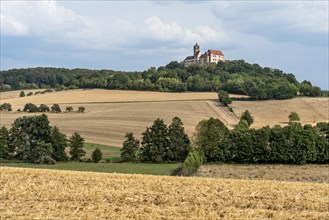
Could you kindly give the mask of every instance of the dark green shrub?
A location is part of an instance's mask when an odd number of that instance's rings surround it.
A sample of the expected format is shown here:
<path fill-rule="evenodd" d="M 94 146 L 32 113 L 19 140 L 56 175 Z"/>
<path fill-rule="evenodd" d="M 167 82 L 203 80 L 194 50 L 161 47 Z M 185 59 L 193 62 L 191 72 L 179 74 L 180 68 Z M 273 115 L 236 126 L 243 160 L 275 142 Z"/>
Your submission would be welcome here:
<path fill-rule="evenodd" d="M 94 163 L 97 163 L 101 160 L 103 155 L 101 150 L 98 148 L 96 148 L 92 153 L 92 159 Z"/>

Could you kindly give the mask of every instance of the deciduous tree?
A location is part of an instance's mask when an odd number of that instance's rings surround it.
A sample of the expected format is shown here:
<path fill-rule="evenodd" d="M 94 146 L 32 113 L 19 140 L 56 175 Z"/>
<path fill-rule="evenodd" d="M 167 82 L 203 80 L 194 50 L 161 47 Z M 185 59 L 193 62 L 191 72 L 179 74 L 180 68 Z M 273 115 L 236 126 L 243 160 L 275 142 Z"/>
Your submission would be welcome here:
<path fill-rule="evenodd" d="M 174 117 L 168 129 L 168 134 L 170 145 L 170 147 L 167 152 L 168 158 L 172 161 L 184 161 L 186 157 L 190 151 L 191 150 L 190 141 L 186 133 L 185 133 L 182 121 L 179 117 Z"/>
<path fill-rule="evenodd" d="M 240 122 L 242 120 L 248 121 L 247 122 L 249 126 L 254 122 L 254 120 L 251 114 L 247 109 L 241 116 L 240 118 Z"/>
<path fill-rule="evenodd" d="M 51 112 L 56 113 L 60 113 L 61 111 L 61 109 L 59 105 L 57 104 L 53 104 L 53 106 L 51 108 Z"/>

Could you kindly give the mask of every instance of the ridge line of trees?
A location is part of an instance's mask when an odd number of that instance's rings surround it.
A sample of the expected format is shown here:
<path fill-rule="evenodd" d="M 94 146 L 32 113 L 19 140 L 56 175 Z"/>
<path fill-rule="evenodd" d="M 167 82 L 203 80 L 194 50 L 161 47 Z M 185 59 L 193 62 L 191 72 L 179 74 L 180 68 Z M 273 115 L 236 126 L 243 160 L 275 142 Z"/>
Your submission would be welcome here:
<path fill-rule="evenodd" d="M 288 99 L 297 95 L 308 96 L 328 96 L 328 91 L 323 91 L 318 87 L 313 85 L 308 81 L 298 82 L 295 76 L 291 73 L 285 73 L 281 70 L 248 63 L 243 60 L 229 60 L 216 64 L 192 65 L 186 67 L 181 63 L 173 61 L 166 65 L 158 68 L 152 67 L 142 72 L 128 72 L 108 70 L 71 69 L 59 68 L 41 68 L 13 69 L 4 71 L 0 71 L 0 91 L 31 89 L 53 88 L 57 90 L 83 88 L 98 88 L 111 89 L 134 90 L 161 91 L 183 92 L 188 91 L 216 91 L 223 90 L 230 93 L 246 95 L 255 100 L 272 99 Z"/>

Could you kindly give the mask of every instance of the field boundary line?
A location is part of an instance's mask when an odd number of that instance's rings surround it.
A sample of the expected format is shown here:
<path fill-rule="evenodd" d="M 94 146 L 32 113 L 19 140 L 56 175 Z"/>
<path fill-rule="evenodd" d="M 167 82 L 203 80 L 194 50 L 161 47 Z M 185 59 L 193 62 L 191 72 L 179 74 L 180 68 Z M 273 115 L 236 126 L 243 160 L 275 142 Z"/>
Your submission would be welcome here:
<path fill-rule="evenodd" d="M 213 101 L 217 99 L 183 99 L 181 100 L 160 100 L 152 101 L 154 100 L 138 101 L 118 101 L 100 102 L 75 102 L 61 103 L 62 102 L 56 103 L 61 105 L 68 104 L 116 104 L 133 103 L 152 103 L 169 102 L 187 102 L 204 101 Z"/>

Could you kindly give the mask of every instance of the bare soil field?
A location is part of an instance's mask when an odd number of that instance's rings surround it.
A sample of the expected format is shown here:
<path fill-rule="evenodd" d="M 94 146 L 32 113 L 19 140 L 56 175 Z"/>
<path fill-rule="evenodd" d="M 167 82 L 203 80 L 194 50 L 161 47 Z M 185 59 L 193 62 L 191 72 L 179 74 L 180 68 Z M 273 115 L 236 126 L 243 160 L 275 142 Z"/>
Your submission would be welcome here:
<path fill-rule="evenodd" d="M 297 98 L 289 100 L 277 101 L 279 100 L 249 102 L 250 101 L 234 101 L 232 105 L 234 113 L 230 112 L 227 108 L 220 105 L 216 102 L 217 98 L 217 94 L 208 92 L 184 93 L 171 93 L 136 91 L 127 91 L 94 89 L 84 90 L 79 89 L 35 95 L 19 98 L 19 91 L 7 92 L 0 93 L 0 103 L 7 102 L 12 104 L 13 112 L 0 112 L 0 126 L 9 126 L 18 118 L 29 113 L 17 112 L 17 109 L 23 109 L 24 105 L 30 102 L 38 105 L 43 104 L 50 106 L 55 103 L 59 104 L 64 112 L 66 106 L 72 106 L 76 111 L 79 106 L 84 106 L 86 110 L 85 114 L 75 113 L 47 113 L 51 124 L 59 127 L 61 131 L 69 135 L 76 131 L 80 132 L 87 142 L 116 146 L 121 146 L 126 132 L 133 132 L 137 138 L 147 127 L 151 125 L 156 118 L 163 118 L 168 125 L 172 118 L 176 116 L 180 117 L 183 121 L 185 129 L 188 135 L 192 137 L 197 123 L 203 119 L 207 119 L 211 117 L 218 118 L 224 122 L 229 128 L 233 128 L 238 122 L 238 117 L 244 110 L 248 109 L 255 118 L 255 122 L 252 126 L 257 128 L 268 125 L 272 126 L 276 124 L 287 124 L 288 116 L 291 111 L 295 111 L 300 115 L 302 123 L 311 123 L 329 120 L 329 98 Z"/>
<path fill-rule="evenodd" d="M 329 195 L 328 184 L 320 183 L 280 182 L 276 181 L 219 179 L 195 177 L 197 178 L 139 175 L 94 173 L 88 172 L 43 170 L 27 168 L 18 168 L 0 167 L 1 174 L 0 185 L 1 189 L 0 200 L 1 219 L 148 219 L 328 219 Z"/>
<path fill-rule="evenodd" d="M 252 124 L 252 127 L 257 128 L 262 127 L 267 125 L 272 126 L 276 124 L 287 125 L 288 123 L 288 117 L 291 112 L 297 112 L 301 119 L 301 123 L 306 124 L 315 124 L 320 121 L 329 121 L 329 98 L 323 97 L 318 97 L 314 98 L 308 97 L 299 97 L 294 99 L 284 100 L 278 100 L 256 101 L 233 101 L 231 106 L 238 117 L 246 110 L 249 110 L 254 117 L 254 124 Z"/>
<path fill-rule="evenodd" d="M 221 178 L 238 179 L 249 179 L 266 180 L 289 181 L 312 182 L 316 182 L 329 183 L 329 165 L 273 165 L 269 164 L 265 165 L 264 164 L 256 165 L 244 165 L 238 164 L 234 165 L 228 164 L 215 164 L 209 165 L 203 165 L 199 170 L 197 175 L 203 177 Z"/>

